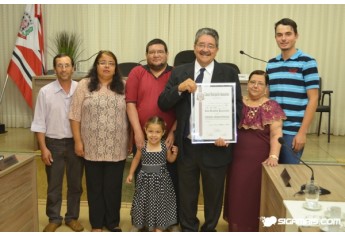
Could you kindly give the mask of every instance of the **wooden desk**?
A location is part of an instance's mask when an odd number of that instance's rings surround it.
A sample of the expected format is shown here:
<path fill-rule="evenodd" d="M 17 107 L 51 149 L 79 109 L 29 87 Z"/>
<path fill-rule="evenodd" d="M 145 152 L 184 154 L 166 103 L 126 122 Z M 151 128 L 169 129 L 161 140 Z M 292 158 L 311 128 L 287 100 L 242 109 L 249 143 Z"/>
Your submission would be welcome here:
<path fill-rule="evenodd" d="M 38 217 L 37 189 L 36 176 L 36 166 L 35 155 L 31 154 L 18 154 L 16 156 L 19 162 L 0 172 L 0 232 L 34 232 L 39 230 Z M 5 157 L 11 155 L 5 153 Z"/>
<path fill-rule="evenodd" d="M 44 86 L 51 82 L 52 82 L 57 79 L 56 75 L 46 75 L 44 76 L 34 76 L 32 79 L 32 96 L 33 108 L 35 105 L 36 101 L 39 90 Z M 247 95 L 247 81 L 243 80 L 240 80 L 242 95 L 245 96 Z M 72 77 L 72 79 L 78 81 L 87 75 L 85 74 L 87 73 L 80 73 L 75 72 Z M 127 79 L 127 77 L 123 77 L 126 79 Z"/>
<path fill-rule="evenodd" d="M 240 84 L 241 88 L 242 96 L 247 96 L 248 92 L 247 91 L 247 81 L 240 80 Z"/>
<path fill-rule="evenodd" d="M 301 185 L 306 183 L 311 178 L 311 172 L 307 167 L 302 164 L 297 165 L 280 165 L 276 167 L 271 167 L 263 166 L 261 195 L 260 216 L 268 217 L 273 216 L 280 218 L 286 217 L 286 209 L 283 203 L 283 200 L 304 200 L 304 195 L 298 195 L 294 196 L 294 194 L 300 190 Z M 345 201 L 345 166 L 325 165 L 310 165 L 314 171 L 315 181 L 321 186 L 332 192 L 328 195 L 320 195 L 320 201 Z M 263 225 L 260 221 L 260 231 L 265 231 L 280 232 L 285 231 L 285 225 L 273 225 L 270 227 L 263 227 Z M 280 175 L 285 167 L 291 178 L 290 183 L 292 187 L 286 187 L 284 184 Z"/>

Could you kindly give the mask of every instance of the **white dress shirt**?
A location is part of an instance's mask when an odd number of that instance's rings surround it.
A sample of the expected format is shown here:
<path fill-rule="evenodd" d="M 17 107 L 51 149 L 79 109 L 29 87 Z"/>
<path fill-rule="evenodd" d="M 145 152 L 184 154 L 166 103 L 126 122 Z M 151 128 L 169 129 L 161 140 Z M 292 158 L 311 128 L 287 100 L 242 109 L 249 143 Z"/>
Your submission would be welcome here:
<path fill-rule="evenodd" d="M 202 84 L 203 83 L 211 83 L 211 80 L 214 68 L 214 61 L 213 61 L 205 68 L 203 80 Z M 200 69 L 202 68 L 196 59 L 195 63 L 194 78 L 194 81 L 200 73 Z"/>
<path fill-rule="evenodd" d="M 213 61 L 206 67 L 204 67 L 205 69 L 203 78 L 202 83 L 211 83 L 212 76 L 214 68 L 214 61 Z M 202 68 L 196 59 L 194 69 L 194 81 L 197 78 L 200 73 L 200 69 Z M 191 114 L 189 121 L 190 124 L 189 127 L 192 127 L 193 122 L 192 121 L 192 116 Z M 190 133 L 187 137 L 187 138 L 191 139 L 191 135 Z M 192 108 L 193 110 L 193 107 Z"/>
<path fill-rule="evenodd" d="M 35 108 L 34 118 L 31 127 L 31 131 L 36 132 L 45 133 L 46 137 L 58 139 L 67 138 L 73 138 L 72 134 L 70 124 L 68 117 L 69 109 L 72 97 L 73 94 L 77 86 L 78 82 L 72 81 L 71 87 L 69 92 L 67 95 L 61 86 L 57 79 L 41 88 L 38 95 Z"/>

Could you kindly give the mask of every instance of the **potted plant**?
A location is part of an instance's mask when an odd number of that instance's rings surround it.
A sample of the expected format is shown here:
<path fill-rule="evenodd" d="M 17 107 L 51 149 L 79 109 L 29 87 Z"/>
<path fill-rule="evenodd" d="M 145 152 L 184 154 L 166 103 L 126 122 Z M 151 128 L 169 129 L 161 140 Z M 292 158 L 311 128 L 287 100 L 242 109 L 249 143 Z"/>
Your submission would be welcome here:
<path fill-rule="evenodd" d="M 83 50 L 80 49 L 80 46 L 82 43 L 80 36 L 73 32 L 61 31 L 62 32 L 58 32 L 53 40 L 53 43 L 55 46 L 54 50 L 53 48 L 52 50 L 55 55 L 61 53 L 63 53 L 69 55 L 74 61 L 76 64 L 79 57 Z"/>

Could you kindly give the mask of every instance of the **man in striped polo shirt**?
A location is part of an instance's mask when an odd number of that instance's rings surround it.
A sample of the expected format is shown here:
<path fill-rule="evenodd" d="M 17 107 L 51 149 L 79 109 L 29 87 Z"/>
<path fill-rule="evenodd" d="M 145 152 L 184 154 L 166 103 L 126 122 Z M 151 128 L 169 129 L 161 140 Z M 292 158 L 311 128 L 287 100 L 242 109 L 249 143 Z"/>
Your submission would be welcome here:
<path fill-rule="evenodd" d="M 294 155 L 287 147 L 282 147 L 279 159 L 279 163 L 286 164 L 296 164 L 300 162 L 296 157 L 301 158 L 306 140 L 307 130 L 311 123 L 317 107 L 318 99 L 319 77 L 316 60 L 295 47 L 296 42 L 298 38 L 297 25 L 293 20 L 286 18 L 279 20 L 275 25 L 275 38 L 278 46 L 281 50 L 281 54 L 269 61 L 266 69 L 269 76 L 270 92 L 270 98 L 276 100 L 281 106 L 286 114 L 287 118 L 283 124 L 283 137 L 287 146 L 292 148 L 296 155 Z"/>

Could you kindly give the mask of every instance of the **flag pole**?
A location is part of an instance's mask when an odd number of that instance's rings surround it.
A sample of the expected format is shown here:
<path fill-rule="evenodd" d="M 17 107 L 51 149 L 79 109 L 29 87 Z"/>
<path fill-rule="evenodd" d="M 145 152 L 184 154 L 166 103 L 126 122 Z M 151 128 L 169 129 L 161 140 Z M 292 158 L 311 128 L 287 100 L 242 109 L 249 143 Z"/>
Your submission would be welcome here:
<path fill-rule="evenodd" d="M 5 90 L 8 80 L 8 74 L 7 74 L 3 88 L 1 94 L 0 99 L 0 103 L 1 105 L 2 101 Z"/>
<path fill-rule="evenodd" d="M 0 100 L 0 105 L 1 105 L 3 97 L 5 90 L 8 80 L 8 74 L 7 74 L 3 88 L 1 93 Z M 5 124 L 0 123 L 0 134 L 2 134 L 6 132 L 5 129 Z"/>

